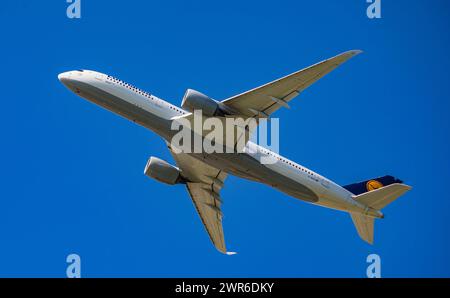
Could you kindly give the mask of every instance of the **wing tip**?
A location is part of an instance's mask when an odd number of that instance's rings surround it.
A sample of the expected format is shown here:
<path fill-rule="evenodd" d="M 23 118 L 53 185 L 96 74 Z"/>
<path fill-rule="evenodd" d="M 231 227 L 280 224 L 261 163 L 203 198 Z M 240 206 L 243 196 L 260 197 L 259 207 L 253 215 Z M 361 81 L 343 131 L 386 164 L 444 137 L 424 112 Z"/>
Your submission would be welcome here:
<path fill-rule="evenodd" d="M 356 56 L 362 53 L 363 53 L 363 51 L 358 49 L 353 49 L 355 50 L 350 50 L 346 52 L 342 53 L 344 54 L 342 55 L 349 56 L 349 58 Z"/>
<path fill-rule="evenodd" d="M 333 57 L 326 60 L 324 61 L 328 61 L 333 60 L 337 62 L 337 65 L 341 64 L 354 57 L 362 53 L 363 53 L 363 51 L 358 49 L 353 49 L 355 50 L 351 50 L 343 52 Z"/>
<path fill-rule="evenodd" d="M 227 252 L 224 254 L 229 255 L 235 255 L 238 253 L 236 252 Z"/>
<path fill-rule="evenodd" d="M 363 238 L 361 237 L 366 243 L 370 245 L 374 245 L 374 241 L 373 237 L 369 238 L 365 239 L 367 238 Z"/>

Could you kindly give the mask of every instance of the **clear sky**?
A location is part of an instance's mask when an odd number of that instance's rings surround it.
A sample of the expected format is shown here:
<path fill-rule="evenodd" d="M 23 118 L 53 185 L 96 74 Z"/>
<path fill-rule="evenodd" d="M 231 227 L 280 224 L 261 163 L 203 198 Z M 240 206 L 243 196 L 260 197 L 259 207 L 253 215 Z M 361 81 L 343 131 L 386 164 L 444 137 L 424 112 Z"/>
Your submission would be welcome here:
<path fill-rule="evenodd" d="M 428 276 L 450 276 L 449 250 L 450 172 L 449 11 L 448 1 L 382 1 L 382 19 L 372 20 L 366 17 L 366 0 L 266 1 L 82 1 L 82 19 L 66 18 L 66 1 L 8 1 L 0 4 L 2 113 L 1 117 L 0 276 L 65 276 L 66 256 L 71 253 L 80 254 L 83 277 L 129 276 L 292 277 L 365 277 L 367 254 L 378 253 L 382 261 L 382 277 Z M 169 187 L 148 178 L 142 173 L 148 157 L 153 155 L 173 162 L 162 140 L 153 133 L 94 105 L 69 92 L 57 79 L 57 73 L 78 68 L 95 70 L 116 76 L 172 103 L 179 104 L 186 89 L 194 88 L 216 99 L 224 99 L 350 49 L 360 49 L 364 52 L 321 80 L 292 102 L 290 110 L 284 109 L 273 115 L 280 118 L 280 153 L 343 185 L 391 173 L 413 186 L 412 190 L 384 210 L 386 218 L 376 222 L 374 246 L 370 246 L 359 238 L 348 214 L 307 204 L 262 185 L 230 177 L 222 191 L 225 234 L 228 248 L 240 254 L 231 257 L 220 254 L 214 249 L 183 186 Z"/>

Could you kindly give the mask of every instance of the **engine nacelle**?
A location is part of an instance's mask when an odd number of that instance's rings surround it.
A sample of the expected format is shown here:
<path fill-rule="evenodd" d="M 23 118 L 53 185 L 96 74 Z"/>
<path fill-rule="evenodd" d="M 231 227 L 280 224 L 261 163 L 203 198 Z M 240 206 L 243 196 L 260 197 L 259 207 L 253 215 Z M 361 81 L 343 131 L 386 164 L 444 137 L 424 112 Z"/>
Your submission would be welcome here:
<path fill-rule="evenodd" d="M 187 89 L 182 101 L 181 107 L 185 110 L 192 112 L 195 110 L 202 110 L 203 115 L 211 117 L 214 116 L 223 116 L 227 113 L 227 109 L 220 102 L 216 101 L 205 95 L 195 90 Z"/>
<path fill-rule="evenodd" d="M 149 177 L 170 185 L 172 185 L 184 182 L 179 169 L 173 166 L 165 161 L 155 157 L 150 157 L 145 167 L 144 174 Z"/>

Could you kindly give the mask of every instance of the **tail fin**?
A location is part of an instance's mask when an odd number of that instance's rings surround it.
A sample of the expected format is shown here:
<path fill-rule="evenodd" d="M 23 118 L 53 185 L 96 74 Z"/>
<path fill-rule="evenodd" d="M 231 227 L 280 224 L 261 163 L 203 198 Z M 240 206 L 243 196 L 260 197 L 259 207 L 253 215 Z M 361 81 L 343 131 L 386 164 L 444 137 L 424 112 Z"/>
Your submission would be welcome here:
<path fill-rule="evenodd" d="M 394 183 L 404 183 L 401 180 L 389 175 L 384 176 L 356 183 L 344 186 L 343 187 L 349 191 L 356 195 L 361 195 L 359 194 L 365 193 L 372 190 L 380 188 L 384 186 L 390 185 Z"/>
<path fill-rule="evenodd" d="M 361 194 L 354 196 L 353 199 L 361 203 L 374 210 L 379 210 L 383 208 L 395 200 L 402 195 L 407 191 L 411 189 L 411 187 L 407 185 L 400 183 L 395 182 L 388 185 L 374 190 L 370 190 Z M 357 213 L 350 213 L 351 217 L 360 237 L 368 243 L 373 244 L 374 232 L 374 218 L 369 216 Z M 390 176 L 384 176 L 387 177 L 394 177 Z M 376 180 L 370 180 L 373 181 L 378 181 Z"/>

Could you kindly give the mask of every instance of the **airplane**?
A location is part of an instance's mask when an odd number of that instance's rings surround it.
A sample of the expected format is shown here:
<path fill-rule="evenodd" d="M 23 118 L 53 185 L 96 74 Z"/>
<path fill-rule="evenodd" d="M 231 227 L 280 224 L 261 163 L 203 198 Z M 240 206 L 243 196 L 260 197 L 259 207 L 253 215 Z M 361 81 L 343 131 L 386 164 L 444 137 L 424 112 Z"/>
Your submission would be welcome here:
<path fill-rule="evenodd" d="M 170 141 L 175 132 L 170 126 L 178 119 L 191 119 L 194 110 L 201 110 L 206 117 L 246 117 L 250 119 L 268 118 L 280 108 L 289 107 L 289 103 L 308 87 L 349 59 L 361 53 L 361 50 L 351 50 L 245 92 L 220 101 L 215 100 L 197 91 L 190 89 L 186 91 L 180 108 L 128 83 L 109 75 L 89 70 L 77 70 L 65 72 L 58 75 L 59 81 L 69 89 L 81 97 L 130 120 L 154 132 L 164 139 L 176 163 L 176 166 L 156 157 L 149 158 L 144 170 L 145 175 L 169 185 L 184 184 L 188 192 L 213 245 L 222 253 L 230 255 L 235 253 L 227 251 L 222 224 L 222 200 L 220 192 L 228 175 L 232 175 L 267 185 L 295 198 L 317 205 L 349 213 L 360 237 L 370 244 L 374 242 L 374 220 L 385 217 L 380 210 L 412 188 L 399 179 L 389 175 L 347 185 L 341 186 L 311 170 L 258 145 L 251 141 L 247 142 L 242 152 L 224 153 L 214 153 L 177 152 Z M 260 156 L 270 156 L 276 160 L 270 164 L 260 163 Z"/>

